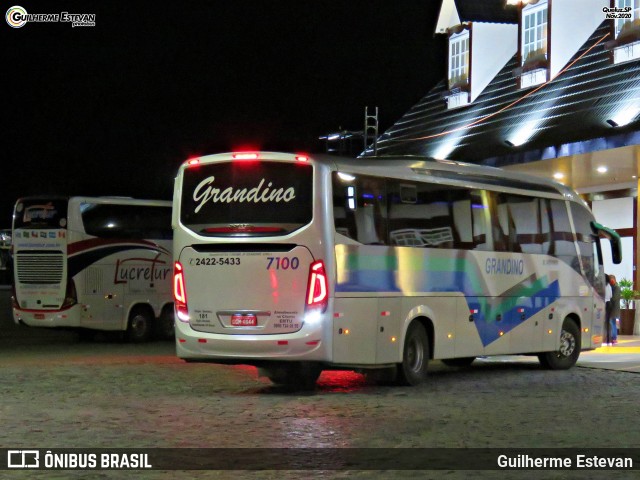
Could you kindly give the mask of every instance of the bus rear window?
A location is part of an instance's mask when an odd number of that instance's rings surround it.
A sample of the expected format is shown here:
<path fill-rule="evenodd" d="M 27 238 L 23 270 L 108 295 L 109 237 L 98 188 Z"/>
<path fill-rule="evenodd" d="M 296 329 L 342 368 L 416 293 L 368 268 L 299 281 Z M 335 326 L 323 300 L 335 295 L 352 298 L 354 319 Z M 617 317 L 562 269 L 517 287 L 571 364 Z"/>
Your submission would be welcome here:
<path fill-rule="evenodd" d="M 313 168 L 310 164 L 275 162 L 237 161 L 202 165 L 185 170 L 182 188 L 181 211 L 181 223 L 198 234 L 209 236 L 265 236 L 284 235 L 296 230 L 311 222 L 312 218 L 313 184 Z"/>
<path fill-rule="evenodd" d="M 26 198 L 18 201 L 15 207 L 14 218 L 14 229 L 25 228 L 44 228 L 66 228 L 67 224 L 67 199 Z"/>

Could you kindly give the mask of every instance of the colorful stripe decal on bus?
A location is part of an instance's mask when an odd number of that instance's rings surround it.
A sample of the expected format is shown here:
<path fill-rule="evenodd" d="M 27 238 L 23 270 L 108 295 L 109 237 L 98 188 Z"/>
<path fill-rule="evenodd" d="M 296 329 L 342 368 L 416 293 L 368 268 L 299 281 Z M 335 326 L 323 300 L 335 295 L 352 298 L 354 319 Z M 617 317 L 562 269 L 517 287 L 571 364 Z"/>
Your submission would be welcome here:
<path fill-rule="evenodd" d="M 336 293 L 396 292 L 400 295 L 413 295 L 441 293 L 461 293 L 465 298 L 482 342 L 486 346 L 550 305 L 560 297 L 559 281 L 553 273 L 538 277 L 533 268 L 526 266 L 521 256 L 497 259 L 488 256 L 481 271 L 478 258 L 471 252 L 447 250 L 430 250 L 407 248 L 336 245 L 337 272 Z M 500 292 L 491 291 L 486 282 L 486 277 L 496 274 L 511 278 L 506 288 Z"/>
<path fill-rule="evenodd" d="M 125 251 L 134 250 L 144 250 L 170 256 L 170 252 L 165 248 L 158 245 L 152 242 L 141 240 L 125 240 L 127 241 L 112 239 L 92 239 L 73 243 L 68 245 L 68 272 L 70 277 L 74 276 L 91 265 L 111 255 Z"/>

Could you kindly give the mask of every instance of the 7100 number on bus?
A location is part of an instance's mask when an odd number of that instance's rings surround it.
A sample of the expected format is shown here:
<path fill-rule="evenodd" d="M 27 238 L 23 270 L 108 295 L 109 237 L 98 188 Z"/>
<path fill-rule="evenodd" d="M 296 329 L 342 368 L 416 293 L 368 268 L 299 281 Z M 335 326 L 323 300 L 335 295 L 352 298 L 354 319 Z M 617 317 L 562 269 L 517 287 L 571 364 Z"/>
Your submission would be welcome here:
<path fill-rule="evenodd" d="M 294 270 L 298 269 L 299 265 L 299 261 L 298 257 L 267 257 L 268 263 L 266 269 L 285 270 L 291 269 Z"/>

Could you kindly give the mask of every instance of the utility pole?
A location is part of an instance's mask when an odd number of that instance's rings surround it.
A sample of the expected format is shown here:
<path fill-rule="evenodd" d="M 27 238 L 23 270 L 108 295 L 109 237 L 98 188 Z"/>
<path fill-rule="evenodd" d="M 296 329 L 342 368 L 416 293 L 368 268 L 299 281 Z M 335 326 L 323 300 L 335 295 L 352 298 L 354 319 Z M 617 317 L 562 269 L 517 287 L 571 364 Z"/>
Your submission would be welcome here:
<path fill-rule="evenodd" d="M 368 148 L 373 147 L 373 155 L 376 156 L 377 154 L 378 123 L 378 108 L 376 105 L 375 109 L 375 113 L 371 115 L 368 112 L 368 107 L 365 107 L 364 138 L 364 151 L 366 152 Z"/>

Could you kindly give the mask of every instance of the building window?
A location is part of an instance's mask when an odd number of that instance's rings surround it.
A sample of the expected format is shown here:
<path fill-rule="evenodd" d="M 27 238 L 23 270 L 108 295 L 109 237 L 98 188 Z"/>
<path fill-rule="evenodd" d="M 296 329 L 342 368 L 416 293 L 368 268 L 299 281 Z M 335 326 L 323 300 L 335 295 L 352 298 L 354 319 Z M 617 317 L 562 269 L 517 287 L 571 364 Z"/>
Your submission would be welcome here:
<path fill-rule="evenodd" d="M 523 12 L 523 16 L 522 59 L 523 65 L 528 62 L 542 60 L 546 60 L 547 56 L 547 4 L 541 2 L 526 8 Z"/>
<path fill-rule="evenodd" d="M 624 12 L 624 16 L 629 18 L 619 18 L 615 20 L 615 39 L 606 43 L 606 48 L 613 51 L 613 60 L 615 64 L 640 59 L 640 0 L 616 0 L 615 7 L 621 9 L 630 9 Z"/>
<path fill-rule="evenodd" d="M 631 18 L 617 19 L 616 22 L 615 35 L 617 39 L 621 34 L 624 35 L 626 31 L 638 28 L 638 23 L 640 20 L 640 0 L 616 0 L 616 7 L 621 9 L 630 8 Z"/>
<path fill-rule="evenodd" d="M 457 35 L 450 36 L 449 47 L 449 88 L 454 88 L 468 83 L 469 63 L 469 32 L 465 31 Z"/>

